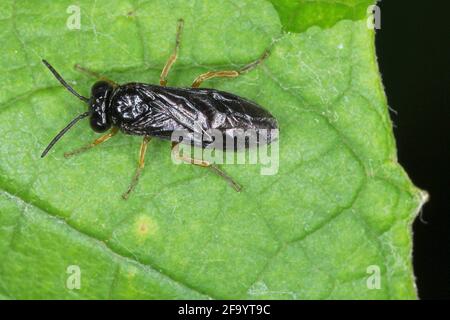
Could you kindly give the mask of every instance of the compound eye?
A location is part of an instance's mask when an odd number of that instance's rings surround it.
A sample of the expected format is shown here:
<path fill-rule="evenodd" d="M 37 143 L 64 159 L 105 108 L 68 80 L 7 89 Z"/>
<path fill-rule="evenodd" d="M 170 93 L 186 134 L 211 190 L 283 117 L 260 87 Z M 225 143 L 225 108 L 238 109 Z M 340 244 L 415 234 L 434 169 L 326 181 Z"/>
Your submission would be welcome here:
<path fill-rule="evenodd" d="M 90 125 L 92 129 L 96 132 L 101 133 L 107 131 L 111 126 L 111 124 L 107 119 L 105 115 L 95 113 L 91 115 L 90 120 Z"/>
<path fill-rule="evenodd" d="M 107 91 L 111 89 L 112 89 L 112 87 L 108 82 L 104 81 L 99 81 L 95 83 L 94 84 L 91 89 L 91 92 L 92 96 L 100 96 L 104 94 Z"/>

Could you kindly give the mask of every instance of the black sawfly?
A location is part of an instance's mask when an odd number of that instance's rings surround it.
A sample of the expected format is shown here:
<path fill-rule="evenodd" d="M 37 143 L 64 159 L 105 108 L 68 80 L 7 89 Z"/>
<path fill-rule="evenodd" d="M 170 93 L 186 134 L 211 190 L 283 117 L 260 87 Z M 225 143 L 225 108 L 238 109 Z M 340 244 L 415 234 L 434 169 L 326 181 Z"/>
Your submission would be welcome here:
<path fill-rule="evenodd" d="M 224 135 L 232 135 L 235 129 L 251 129 L 257 132 L 262 129 L 268 132 L 278 128 L 277 120 L 266 110 L 254 102 L 230 93 L 208 88 L 199 88 L 200 84 L 206 80 L 217 77 L 233 78 L 254 68 L 268 56 L 268 50 L 257 60 L 238 70 L 212 71 L 202 74 L 196 78 L 190 88 L 167 87 L 167 76 L 171 67 L 176 60 L 180 44 L 181 34 L 184 22 L 179 18 L 177 27 L 176 40 L 174 51 L 166 63 L 160 75 L 160 85 L 133 82 L 124 84 L 119 84 L 81 66 L 75 65 L 76 69 L 99 79 L 92 87 L 90 98 L 82 96 L 73 89 L 46 60 L 42 61 L 62 85 L 70 92 L 88 105 L 88 110 L 74 118 L 68 125 L 57 134 L 41 154 L 43 158 L 59 139 L 73 126 L 81 119 L 89 117 L 91 129 L 99 133 L 110 131 L 86 146 L 65 154 L 65 158 L 87 150 L 108 140 L 119 131 L 131 135 L 143 136 L 140 151 L 139 163 L 130 185 L 122 197 L 126 199 L 137 184 L 139 177 L 144 166 L 145 154 L 147 145 L 151 138 L 157 138 L 171 140 L 172 133 L 176 130 L 184 130 L 190 133 L 201 133 L 211 129 L 219 130 Z M 204 161 L 185 156 L 181 160 L 210 169 L 222 177 L 237 191 L 241 191 L 241 186 L 214 164 Z M 172 141 L 172 151 L 178 154 L 178 144 L 186 142 L 182 141 Z M 202 142 L 201 147 L 208 146 L 208 140 Z M 264 143 L 270 143 L 273 139 L 269 136 Z"/>

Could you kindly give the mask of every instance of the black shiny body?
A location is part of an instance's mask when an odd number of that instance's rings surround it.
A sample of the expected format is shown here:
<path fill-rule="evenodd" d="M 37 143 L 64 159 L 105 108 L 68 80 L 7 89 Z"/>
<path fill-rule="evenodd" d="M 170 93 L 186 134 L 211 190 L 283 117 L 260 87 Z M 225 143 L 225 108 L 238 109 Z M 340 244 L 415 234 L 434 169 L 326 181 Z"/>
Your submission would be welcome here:
<path fill-rule="evenodd" d="M 91 117 L 91 126 L 93 118 L 104 119 L 113 126 L 117 127 L 126 134 L 148 136 L 169 140 L 174 130 L 183 130 L 189 134 L 203 133 L 202 148 L 214 141 L 208 139 L 208 130 L 213 129 L 219 130 L 223 135 L 225 140 L 227 135 L 236 135 L 239 129 L 256 132 L 261 129 L 268 129 L 269 136 L 266 142 L 271 143 L 270 130 L 278 127 L 277 121 L 271 114 L 256 103 L 230 93 L 206 88 L 184 88 L 166 87 L 141 83 L 128 83 L 115 87 L 112 91 L 108 90 L 103 94 L 104 99 L 93 104 L 97 107 L 99 113 L 93 113 L 96 117 Z"/>

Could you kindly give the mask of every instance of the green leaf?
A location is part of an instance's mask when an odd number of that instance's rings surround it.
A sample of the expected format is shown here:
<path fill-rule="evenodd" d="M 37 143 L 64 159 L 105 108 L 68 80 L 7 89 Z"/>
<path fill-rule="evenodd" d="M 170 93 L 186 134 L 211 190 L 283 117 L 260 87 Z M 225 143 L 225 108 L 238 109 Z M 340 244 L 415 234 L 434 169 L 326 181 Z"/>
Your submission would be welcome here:
<path fill-rule="evenodd" d="M 313 1 L 309 0 L 270 0 L 279 14 L 280 20 L 285 31 L 299 32 L 303 31 L 312 26 L 318 26 L 327 28 L 332 26 L 338 22 L 345 19 L 350 20 L 363 20 L 367 18 L 368 8 L 376 2 L 375 0 L 346 0 L 342 1 L 336 0 L 317 0 Z"/>
<path fill-rule="evenodd" d="M 2 1 L 0 5 L 0 36 L 4 56 L 0 61 L 0 133 L 2 137 L 0 171 L 0 298 L 168 298 L 373 299 L 403 299 L 416 298 L 411 259 L 411 224 L 426 197 L 425 193 L 415 188 L 397 162 L 392 126 L 376 61 L 373 30 L 366 28 L 366 1 L 301 1 L 294 8 L 305 8 L 304 22 L 287 22 L 281 2 L 275 6 L 265 1 L 117 1 L 76 1 L 81 10 L 81 30 L 70 30 L 66 24 L 73 1 L 31 2 Z M 79 63 L 121 83 L 135 81 L 158 83 L 160 71 L 173 48 L 177 18 L 184 18 L 185 25 L 179 57 L 169 76 L 169 86 L 188 86 L 197 75 L 206 71 L 238 68 L 256 59 L 271 45 L 271 53 L 267 60 L 253 71 L 235 79 L 214 79 L 204 85 L 235 93 L 253 100 L 264 106 L 276 116 L 280 125 L 279 172 L 275 175 L 261 176 L 261 165 L 226 165 L 224 169 L 245 187 L 239 194 L 208 170 L 188 165 L 175 165 L 171 162 L 168 142 L 152 140 L 147 153 L 146 167 L 139 184 L 128 201 L 120 199 L 135 170 L 141 138 L 119 134 L 103 145 L 67 160 L 62 155 L 97 138 L 85 120 L 73 128 L 43 160 L 39 156 L 52 137 L 72 118 L 87 108 L 63 88 L 40 62 L 44 57 L 82 94 L 87 95 L 94 80 L 74 70 L 74 64 Z M 80 267 L 80 288 L 71 289 L 66 283 L 74 278 L 70 266 Z M 374 289 L 367 284 L 373 280 L 373 270 L 380 270 L 380 289 Z M 330 14 L 317 20 L 317 10 L 331 9 Z M 302 33 L 287 33 L 283 30 L 296 30 Z"/>

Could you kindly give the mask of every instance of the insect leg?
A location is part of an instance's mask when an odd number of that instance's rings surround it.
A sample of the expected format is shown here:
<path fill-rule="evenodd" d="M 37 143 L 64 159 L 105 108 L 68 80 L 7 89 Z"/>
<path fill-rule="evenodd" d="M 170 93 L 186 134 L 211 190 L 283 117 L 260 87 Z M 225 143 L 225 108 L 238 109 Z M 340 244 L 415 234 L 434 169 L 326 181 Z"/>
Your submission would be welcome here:
<path fill-rule="evenodd" d="M 181 156 L 179 154 L 179 142 L 172 142 L 172 153 L 176 159 L 202 167 L 208 168 L 212 170 L 216 174 L 222 177 L 235 191 L 240 192 L 242 188 L 237 182 L 235 182 L 233 178 L 228 175 L 222 170 L 217 166 L 206 161 L 193 158 L 185 155 Z"/>
<path fill-rule="evenodd" d="M 239 71 L 231 70 L 227 71 L 212 71 L 204 73 L 198 76 L 194 81 L 192 85 L 193 88 L 198 88 L 203 81 L 213 78 L 218 77 L 222 77 L 233 78 L 239 76 Z"/>
<path fill-rule="evenodd" d="M 72 156 L 88 150 L 108 140 L 112 137 L 118 132 L 118 128 L 113 127 L 110 131 L 110 132 L 106 134 L 95 140 L 91 143 L 78 149 L 74 150 L 70 152 L 67 152 L 63 155 L 67 158 L 68 158 Z"/>
<path fill-rule="evenodd" d="M 176 40 L 175 44 L 174 51 L 167 61 L 161 73 L 160 78 L 160 85 L 164 87 L 167 83 L 167 76 L 172 66 L 175 62 L 176 61 L 180 45 L 181 39 L 182 29 L 183 31 L 184 20 L 179 18 L 177 26 Z"/>
<path fill-rule="evenodd" d="M 97 79 L 107 82 L 114 87 L 118 87 L 118 83 L 117 83 L 112 80 L 108 79 L 108 78 L 93 71 L 83 67 L 78 64 L 75 64 L 74 68 L 78 71 L 79 71 Z"/>
<path fill-rule="evenodd" d="M 199 87 L 203 81 L 207 80 L 212 78 L 219 77 L 233 78 L 250 71 L 261 63 L 267 58 L 269 54 L 269 52 L 267 49 L 260 58 L 246 65 L 238 70 L 213 71 L 210 71 L 202 74 L 197 77 L 192 84 L 192 87 L 195 88 Z"/>
<path fill-rule="evenodd" d="M 129 195 L 133 190 L 136 186 L 138 182 L 140 176 L 145 164 L 145 156 L 148 144 L 151 139 L 149 136 L 144 136 L 140 149 L 140 155 L 139 159 L 138 166 L 130 184 L 126 192 L 122 194 L 123 199 L 128 199 Z"/>

